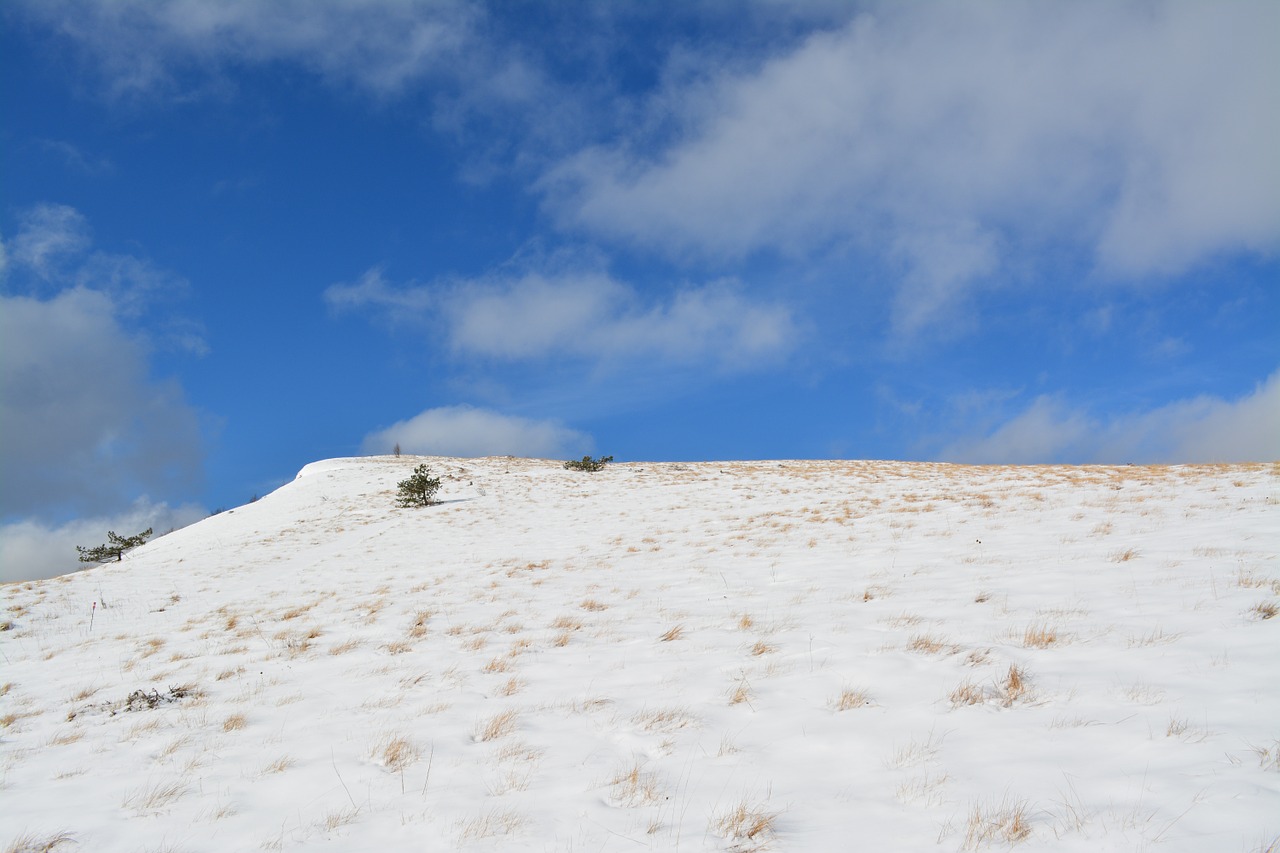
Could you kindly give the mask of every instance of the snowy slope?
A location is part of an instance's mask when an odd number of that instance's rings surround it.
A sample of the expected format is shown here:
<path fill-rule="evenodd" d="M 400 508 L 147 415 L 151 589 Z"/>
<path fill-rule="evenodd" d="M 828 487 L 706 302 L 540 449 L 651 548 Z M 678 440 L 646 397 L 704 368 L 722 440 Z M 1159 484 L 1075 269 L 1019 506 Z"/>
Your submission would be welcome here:
<path fill-rule="evenodd" d="M 564 471 L 556 461 L 375 458 L 316 462 L 273 495 L 156 540 L 117 563 L 53 580 L 4 586 L 0 844 L 91 851 L 754 850 L 901 850 L 1262 851 L 1280 837 L 1280 618 L 1265 618 L 1280 602 L 1280 466 L 978 468 L 901 463 L 791 462 L 614 465 L 597 475 Z M 423 460 L 445 478 L 438 507 L 396 509 L 394 485 Z"/>

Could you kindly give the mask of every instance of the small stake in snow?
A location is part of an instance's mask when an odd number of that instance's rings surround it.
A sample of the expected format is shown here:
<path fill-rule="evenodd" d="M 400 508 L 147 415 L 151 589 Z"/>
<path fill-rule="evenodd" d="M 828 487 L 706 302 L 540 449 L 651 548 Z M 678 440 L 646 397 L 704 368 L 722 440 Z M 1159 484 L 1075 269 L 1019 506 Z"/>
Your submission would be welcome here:
<path fill-rule="evenodd" d="M 93 600 L 91 610 L 91 617 L 90 632 L 93 628 L 94 617 L 96 613 L 96 601 Z"/>

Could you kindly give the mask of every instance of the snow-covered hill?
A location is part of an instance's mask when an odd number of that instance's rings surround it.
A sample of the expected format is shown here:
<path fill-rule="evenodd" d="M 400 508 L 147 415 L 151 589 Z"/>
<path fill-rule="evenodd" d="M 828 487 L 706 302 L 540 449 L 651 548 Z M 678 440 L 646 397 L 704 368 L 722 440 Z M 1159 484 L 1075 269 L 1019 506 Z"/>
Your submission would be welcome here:
<path fill-rule="evenodd" d="M 17 849 L 110 851 L 737 850 L 951 850 L 1014 845 L 1026 851 L 1258 851 L 1274 849 L 1280 828 L 1280 617 L 1280 466 L 978 468 L 899 463 L 797 462 L 614 465 L 596 475 L 566 471 L 555 461 L 378 458 L 317 462 L 272 495 L 156 540 L 117 563 L 57 579 L 4 586 L 0 841 Z M 395 485 L 423 460 L 444 478 L 440 506 L 396 509 Z"/>

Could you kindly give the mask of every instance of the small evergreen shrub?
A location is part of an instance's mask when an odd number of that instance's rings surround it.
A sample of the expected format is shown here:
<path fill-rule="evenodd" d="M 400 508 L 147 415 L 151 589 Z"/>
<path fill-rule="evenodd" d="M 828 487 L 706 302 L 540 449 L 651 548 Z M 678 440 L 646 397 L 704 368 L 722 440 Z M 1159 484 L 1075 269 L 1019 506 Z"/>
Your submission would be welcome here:
<path fill-rule="evenodd" d="M 121 560 L 124 553 L 145 543 L 153 532 L 151 527 L 139 534 L 127 537 L 121 537 L 113 531 L 108 532 L 109 540 L 107 544 L 90 548 L 76 546 L 80 562 L 90 563 L 94 562 L 103 563 Z"/>
<path fill-rule="evenodd" d="M 431 477 L 426 464 L 418 465 L 410 477 L 398 483 L 398 506 L 403 507 L 417 507 L 428 506 L 435 503 L 434 496 L 440 487 L 440 479 Z"/>
<path fill-rule="evenodd" d="M 613 461 L 613 456 L 605 456 L 598 459 L 594 459 L 589 455 L 583 457 L 581 461 L 572 460 L 564 462 L 564 468 L 568 470 L 574 470 L 592 472 L 597 472 L 601 470 L 609 463 Z"/>

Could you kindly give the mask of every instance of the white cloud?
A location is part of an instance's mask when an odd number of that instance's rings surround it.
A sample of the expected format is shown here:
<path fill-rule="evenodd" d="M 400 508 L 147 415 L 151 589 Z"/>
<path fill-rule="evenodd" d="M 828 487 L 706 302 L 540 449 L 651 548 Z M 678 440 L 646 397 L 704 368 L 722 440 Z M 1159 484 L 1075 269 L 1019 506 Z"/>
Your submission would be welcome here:
<path fill-rule="evenodd" d="M 0 445 L 0 515 L 70 508 L 81 511 L 103 511 L 139 493 L 187 487 L 199 478 L 200 440 L 197 419 L 177 384 L 150 378 L 145 348 L 117 323 L 115 307 L 107 294 L 75 287 L 47 300 L 18 296 L 0 296 L 0 433 L 5 439 Z"/>
<path fill-rule="evenodd" d="M 533 273 L 504 281 L 467 284 L 453 294 L 446 309 L 453 349 L 471 354 L 508 359 L 568 355 L 606 361 L 652 358 L 675 363 L 706 363 L 723 369 L 748 367 L 783 356 L 793 347 L 796 335 L 790 311 L 780 304 L 753 304 L 732 282 L 726 281 L 678 290 L 666 304 L 646 305 L 635 291 L 603 273 L 586 272 L 549 276 Z"/>
<path fill-rule="evenodd" d="M 939 458 L 957 462 L 990 463 L 1100 462 L 1107 463 L 1167 463 L 1280 461 L 1280 370 L 1258 385 L 1253 392 L 1234 401 L 1208 396 L 1179 401 L 1145 412 L 1102 418 L 1072 408 L 1057 397 L 1041 396 L 1024 411 L 986 435 L 952 443 L 939 454 Z"/>
<path fill-rule="evenodd" d="M 748 72 L 711 73 L 711 83 L 655 95 L 653 109 L 682 128 L 670 143 L 651 151 L 634 139 L 581 151 L 548 174 L 542 185 L 551 209 L 564 225 L 678 253 L 742 256 L 763 248 L 801 254 L 843 243 L 910 262 L 896 315 L 909 328 L 996 272 L 1013 247 L 1065 242 L 1086 249 L 1109 275 L 1175 274 L 1220 251 L 1274 252 L 1280 238 L 1280 53 L 1273 48 L 1280 7 L 1271 2 L 1128 4 L 1083 2 L 1064 4 L 879 4 L 841 29 L 813 34 L 795 50 Z"/>
<path fill-rule="evenodd" d="M 591 451 L 591 437 L 553 421 L 522 418 L 468 406 L 452 406 L 429 409 L 411 418 L 370 434 L 362 441 L 362 452 L 370 454 L 387 454 L 398 444 L 403 452 L 413 454 L 472 457 L 502 455 L 545 458 L 564 458 Z"/>
<path fill-rule="evenodd" d="M 665 302 L 646 300 L 633 288 L 596 269 L 586 267 L 500 276 L 436 286 L 391 287 L 374 268 L 353 285 L 336 284 L 326 290 L 325 299 L 334 308 L 362 307 L 376 309 L 393 321 L 436 316 L 444 323 L 446 340 L 455 353 L 510 361 L 565 356 L 611 365 L 644 359 L 672 364 L 701 364 L 728 370 L 746 369 L 781 358 L 793 350 L 798 334 L 790 309 L 781 303 L 752 301 L 735 282 L 724 280 L 678 290 Z"/>
<path fill-rule="evenodd" d="M 337 283 L 326 288 L 323 295 L 325 302 L 334 310 L 369 308 L 381 311 L 390 321 L 420 319 L 430 309 L 434 301 L 429 290 L 423 287 L 392 287 L 386 281 L 380 268 L 372 268 L 364 273 L 355 284 Z"/>
<path fill-rule="evenodd" d="M 193 506 L 171 507 L 165 504 L 152 504 L 144 499 L 136 502 L 127 510 L 106 516 L 78 519 L 54 526 L 31 519 L 0 525 L 0 582 L 41 579 L 68 573 L 87 566 L 78 562 L 77 546 L 92 547 L 106 543 L 108 530 L 123 535 L 132 535 L 152 527 L 155 537 L 193 523 L 208 515 L 203 509 Z"/>
<path fill-rule="evenodd" d="M 352 82 L 378 93 L 393 93 L 410 81 L 458 59 L 475 12 L 471 4 L 438 0 L 430 2 L 367 0 L 315 3 L 308 0 L 279 0 L 265 4 L 256 0 L 28 0 L 17 5 L 26 16 L 88 50 L 100 64 L 115 94 L 150 92 L 173 87 L 175 71 L 194 68 L 214 70 L 223 65 L 292 62 L 337 82 Z"/>
<path fill-rule="evenodd" d="M 72 207 L 54 204 L 39 204 L 20 215 L 19 233 L 13 238 L 10 248 L 13 263 L 28 268 L 41 279 L 48 280 L 63 272 L 66 264 L 86 251 L 90 243 L 89 228 L 83 216 Z"/>
<path fill-rule="evenodd" d="M 0 456 L 0 516 L 21 516 L 33 513 L 106 512 L 142 493 L 189 488 L 200 476 L 201 441 L 196 417 L 176 382 L 154 379 L 150 374 L 150 340 L 156 338 L 154 317 L 150 335 L 124 327 L 122 319 L 140 320 L 160 297 L 186 287 L 182 280 L 136 257 L 92 251 L 90 228 L 81 213 L 64 205 L 42 204 L 19 215 L 19 232 L 4 249 L 8 259 L 3 280 L 7 293 L 0 294 Z M 191 325 L 167 319 L 160 321 L 162 340 L 178 335 L 183 349 L 202 351 L 203 341 Z"/>

